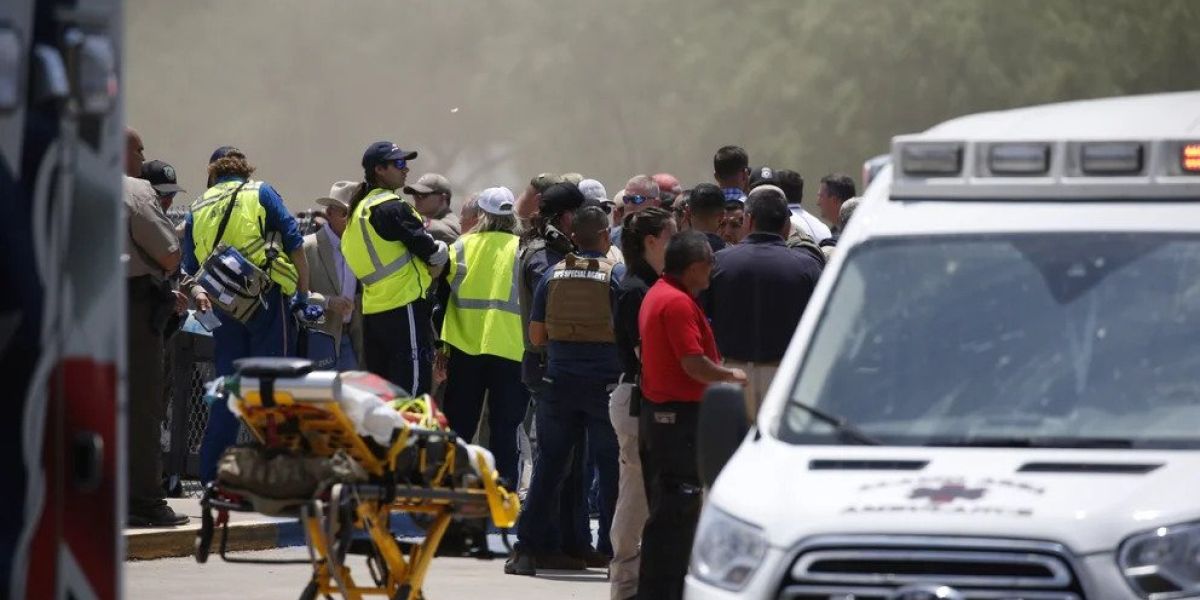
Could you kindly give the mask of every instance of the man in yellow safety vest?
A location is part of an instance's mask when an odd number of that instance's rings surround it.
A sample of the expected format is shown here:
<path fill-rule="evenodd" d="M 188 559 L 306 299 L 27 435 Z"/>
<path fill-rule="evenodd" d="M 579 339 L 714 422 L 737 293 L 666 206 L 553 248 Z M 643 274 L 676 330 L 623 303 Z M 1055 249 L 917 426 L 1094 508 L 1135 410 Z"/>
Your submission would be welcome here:
<path fill-rule="evenodd" d="M 429 392 L 432 384 L 433 344 L 432 303 L 427 296 L 435 275 L 430 269 L 444 265 L 448 256 L 447 245 L 431 237 L 424 227 L 424 221 L 415 208 L 396 195 L 396 190 L 403 188 L 409 171 L 408 162 L 417 157 L 417 152 L 403 150 L 394 143 L 382 141 L 371 144 L 362 155 L 364 178 L 350 205 L 351 214 L 341 241 L 342 252 L 349 267 L 363 285 L 363 320 L 365 364 L 368 370 L 389 380 L 415 395 Z"/>

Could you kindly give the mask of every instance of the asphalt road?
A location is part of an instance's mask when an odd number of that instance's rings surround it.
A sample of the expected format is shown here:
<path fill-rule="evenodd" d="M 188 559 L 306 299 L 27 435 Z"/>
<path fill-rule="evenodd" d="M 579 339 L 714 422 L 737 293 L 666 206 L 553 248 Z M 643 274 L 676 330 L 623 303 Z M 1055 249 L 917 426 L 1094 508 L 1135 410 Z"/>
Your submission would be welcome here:
<path fill-rule="evenodd" d="M 180 558 L 127 562 L 125 573 L 125 599 L 136 600 L 185 598 L 189 600 L 228 599 L 251 600 L 274 600 L 297 598 L 309 579 L 311 568 L 305 565 L 250 565 L 225 563 L 215 556 L 202 566 L 190 558 Z M 433 563 L 425 586 L 425 595 L 428 600 L 485 598 L 489 600 L 555 600 L 566 599 L 599 600 L 608 598 L 609 588 L 604 569 L 581 572 L 545 572 L 534 578 L 504 575 L 502 559 L 484 561 L 462 558 L 436 558 Z M 266 551 L 237 553 L 241 558 L 306 558 L 308 553 L 303 546 Z M 352 572 L 369 580 L 364 562 L 350 562 Z"/>

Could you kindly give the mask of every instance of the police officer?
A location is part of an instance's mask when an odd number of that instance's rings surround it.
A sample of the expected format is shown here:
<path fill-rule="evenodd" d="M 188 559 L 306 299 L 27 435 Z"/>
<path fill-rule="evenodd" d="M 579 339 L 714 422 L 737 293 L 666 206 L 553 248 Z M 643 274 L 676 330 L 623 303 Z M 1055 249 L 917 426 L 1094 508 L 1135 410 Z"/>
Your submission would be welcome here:
<path fill-rule="evenodd" d="M 578 187 L 563 181 L 561 176 L 544 173 L 532 179 L 527 189 L 517 200 L 515 211 L 520 218 L 522 201 L 537 201 L 532 210 L 533 214 L 519 256 L 518 288 L 525 350 L 522 361 L 522 378 L 535 404 L 543 394 L 546 363 L 546 349 L 543 345 L 533 344 L 528 337 L 529 326 L 534 290 L 547 271 L 575 249 L 571 236 L 574 211 L 583 206 L 586 199 Z M 557 539 L 561 530 L 570 530 L 580 537 L 590 534 L 590 525 L 582 504 L 583 499 L 567 494 L 560 497 L 563 504 L 551 520 L 551 537 Z M 582 561 L 562 554 L 538 556 L 538 567 L 549 569 L 581 569 L 586 566 Z M 536 460 L 538 451 L 536 427 L 531 426 L 532 410 L 526 420 L 532 454 L 531 460 Z M 570 484 L 582 488 L 584 484 L 582 475 L 584 458 L 581 454 L 572 458 L 579 464 L 570 471 L 578 478 Z"/>
<path fill-rule="evenodd" d="M 404 202 L 394 191 L 404 187 L 409 168 L 407 163 L 417 157 L 417 152 L 403 150 L 393 143 L 381 141 L 369 145 L 361 159 L 365 177 L 351 203 L 351 215 L 341 242 L 342 251 L 349 266 L 363 285 L 363 323 L 365 362 L 368 369 L 400 386 L 414 395 L 428 393 L 432 386 L 433 342 L 432 303 L 425 297 L 435 277 L 430 268 L 442 266 L 448 257 L 447 245 L 435 240 L 425 231 L 423 219 L 411 204 Z"/>
<path fill-rule="evenodd" d="M 608 415 L 608 398 L 621 373 L 614 336 L 613 308 L 624 266 L 606 257 L 610 244 L 607 216 L 599 206 L 588 205 L 574 214 L 572 238 L 577 248 L 551 269 L 538 284 L 532 304 L 529 334 L 533 343 L 548 346 L 547 389 L 537 406 L 537 430 L 540 449 L 526 503 L 518 525 L 520 545 L 506 565 L 506 572 L 522 575 L 535 575 L 538 556 L 560 551 L 569 556 L 583 559 L 588 566 L 605 567 L 611 555 L 609 532 L 616 500 L 618 475 L 617 440 Z M 563 530 L 558 549 L 554 545 L 549 516 L 553 514 L 561 496 L 582 494 L 582 487 L 569 483 L 568 472 L 578 465 L 570 457 L 582 454 L 585 438 L 600 473 L 600 525 L 598 550 L 591 547 L 590 536 L 579 538 L 574 529 Z"/>
<path fill-rule="evenodd" d="M 486 394 L 489 407 L 489 447 L 495 456 L 498 472 L 511 483 L 518 480 L 517 429 L 523 420 L 529 400 L 528 392 L 521 380 L 521 360 L 523 352 L 516 272 L 519 241 L 513 208 L 516 198 L 508 188 L 494 187 L 482 191 L 475 200 L 481 214 L 473 232 L 459 238 L 450 248 L 448 265 L 445 271 L 441 305 L 446 306 L 441 335 L 446 348 L 448 381 L 443 409 L 453 430 L 468 439 L 476 432 Z"/>
<path fill-rule="evenodd" d="M 237 249 L 245 259 L 266 272 L 271 282 L 261 297 L 261 303 L 244 322 L 221 309 L 217 298 L 211 298 L 222 325 L 213 331 L 215 372 L 219 376 L 232 374 L 234 360 L 251 356 L 288 356 L 294 352 L 295 330 L 287 300 L 292 297 L 292 308 L 305 304 L 309 290 L 308 267 L 296 222 L 277 193 L 268 183 L 249 179 L 254 170 L 240 150 L 224 145 L 211 155 L 208 168 L 210 187 L 192 207 L 185 220 L 183 261 L 186 272 L 194 274 L 221 243 Z M 238 422 L 225 406 L 218 403 L 212 406 L 200 452 L 200 476 L 204 482 L 215 479 L 217 461 L 226 448 L 237 440 Z"/>

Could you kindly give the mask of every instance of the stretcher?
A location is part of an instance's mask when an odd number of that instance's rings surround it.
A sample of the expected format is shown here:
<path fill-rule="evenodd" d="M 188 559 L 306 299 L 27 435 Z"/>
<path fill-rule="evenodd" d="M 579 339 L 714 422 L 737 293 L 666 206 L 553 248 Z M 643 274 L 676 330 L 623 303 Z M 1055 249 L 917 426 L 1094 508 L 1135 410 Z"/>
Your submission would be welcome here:
<path fill-rule="evenodd" d="M 255 437 L 253 445 L 233 448 L 223 457 L 217 480 L 205 487 L 195 558 L 203 564 L 209 556 L 215 534 L 220 530 L 219 555 L 228 562 L 311 562 L 312 575 L 301 595 L 301 600 L 335 596 L 356 600 L 370 595 L 403 600 L 423 599 L 422 584 L 442 537 L 453 520 L 488 520 L 501 530 L 514 526 L 519 510 L 517 495 L 504 488 L 489 451 L 465 443 L 446 427 L 428 397 L 413 398 L 381 378 L 368 373 L 312 371 L 311 361 L 300 359 L 247 359 L 236 362 L 237 374 L 210 383 L 208 398 L 228 405 Z M 309 561 L 247 560 L 226 556 L 229 512 L 245 511 L 298 517 L 309 552 Z M 402 543 L 390 529 L 392 515 L 407 513 L 426 530 L 422 540 Z M 351 571 L 346 562 L 348 555 L 365 555 L 370 578 Z"/>

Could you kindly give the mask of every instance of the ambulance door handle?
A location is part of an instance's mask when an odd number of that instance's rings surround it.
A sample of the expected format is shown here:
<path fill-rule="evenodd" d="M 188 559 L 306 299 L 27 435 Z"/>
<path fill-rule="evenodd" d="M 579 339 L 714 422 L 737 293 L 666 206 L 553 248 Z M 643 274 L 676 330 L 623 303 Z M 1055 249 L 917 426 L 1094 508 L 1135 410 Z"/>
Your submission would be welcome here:
<path fill-rule="evenodd" d="M 73 458 L 73 470 L 74 484 L 78 491 L 87 492 L 95 491 L 103 481 L 104 440 L 98 433 L 90 431 L 79 432 L 75 437 L 72 450 Z"/>

